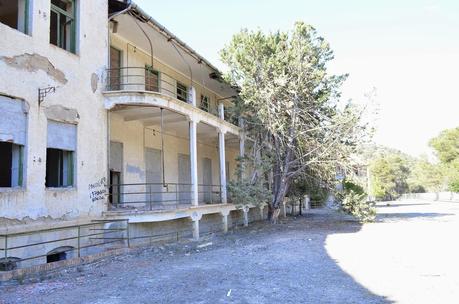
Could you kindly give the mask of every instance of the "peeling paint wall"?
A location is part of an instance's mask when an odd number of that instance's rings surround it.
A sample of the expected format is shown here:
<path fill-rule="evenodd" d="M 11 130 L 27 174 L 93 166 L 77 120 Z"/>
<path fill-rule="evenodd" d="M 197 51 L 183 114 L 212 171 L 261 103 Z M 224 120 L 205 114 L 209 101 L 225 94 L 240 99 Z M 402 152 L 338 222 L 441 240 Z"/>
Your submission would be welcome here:
<path fill-rule="evenodd" d="M 0 217 L 3 223 L 20 221 L 27 222 L 34 221 L 41 222 L 43 218 L 59 220 L 100 216 L 106 205 L 105 200 L 91 200 L 89 184 L 97 182 L 106 177 L 107 155 L 106 125 L 107 115 L 103 105 L 103 99 L 98 82 L 106 68 L 108 52 L 107 47 L 108 43 L 107 0 L 89 1 L 78 1 L 77 38 L 77 53 L 73 54 L 49 43 L 50 0 L 33 0 L 31 4 L 31 34 L 27 35 L 0 23 L 0 36 L 5 43 L 0 43 L 0 95 L 14 96 L 24 100 L 30 107 L 28 112 L 27 141 L 24 151 L 25 163 L 24 176 L 25 185 L 21 188 L 0 188 Z M 74 187 L 67 189 L 45 189 L 47 134 L 47 123 L 48 119 L 77 125 L 77 144 L 75 162 L 76 179 Z M 38 100 L 38 88 L 55 87 L 55 93 L 49 93 L 39 107 Z"/>

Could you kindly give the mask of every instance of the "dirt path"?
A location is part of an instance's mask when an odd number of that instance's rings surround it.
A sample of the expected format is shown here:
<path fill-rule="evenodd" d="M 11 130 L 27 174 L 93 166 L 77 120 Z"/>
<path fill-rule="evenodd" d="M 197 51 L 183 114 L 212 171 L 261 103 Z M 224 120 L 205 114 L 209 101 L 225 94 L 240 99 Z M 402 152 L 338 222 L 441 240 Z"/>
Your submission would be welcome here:
<path fill-rule="evenodd" d="M 434 256 L 430 258 L 430 266 L 426 266 L 425 255 L 412 257 L 420 247 L 441 246 L 450 238 L 425 239 L 425 230 L 434 229 L 432 237 L 458 225 L 459 205 L 444 204 L 435 206 L 405 202 L 398 206 L 380 208 L 380 220 L 376 223 L 362 226 L 336 214 L 325 214 L 320 212 L 294 219 L 290 218 L 282 224 L 274 226 L 264 223 L 259 223 L 224 236 L 212 236 L 197 243 L 156 246 L 132 255 L 106 259 L 97 263 L 61 271 L 51 278 L 39 283 L 5 287 L 0 289 L 0 303 L 235 303 L 390 303 L 394 301 L 408 303 L 449 303 L 445 302 L 423 302 L 440 292 L 448 291 L 450 296 L 457 296 L 457 291 L 453 290 L 457 273 L 444 268 L 437 269 Z M 197 248 L 198 244 L 208 244 L 207 248 Z M 440 289 L 436 288 L 438 282 L 445 287 Z M 417 290 L 416 297 L 411 293 Z"/>

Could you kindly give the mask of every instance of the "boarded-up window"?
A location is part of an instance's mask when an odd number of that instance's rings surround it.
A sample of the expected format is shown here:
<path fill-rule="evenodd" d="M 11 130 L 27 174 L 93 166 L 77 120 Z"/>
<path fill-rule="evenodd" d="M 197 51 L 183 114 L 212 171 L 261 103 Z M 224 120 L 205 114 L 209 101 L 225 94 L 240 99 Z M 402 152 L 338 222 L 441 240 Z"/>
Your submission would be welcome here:
<path fill-rule="evenodd" d="M 17 187 L 23 185 L 24 157 L 24 148 L 26 141 L 27 115 L 22 101 L 7 97 L 0 96 L 0 113 L 2 113 L 2 117 L 0 120 L 0 187 Z"/>
<path fill-rule="evenodd" d="M 155 70 L 150 66 L 147 65 L 145 68 L 145 90 L 148 91 L 159 92 L 159 72 Z"/>
<path fill-rule="evenodd" d="M 75 125 L 51 121 L 48 121 L 48 132 L 46 166 L 46 187 L 69 187 L 73 186 L 74 176 L 74 153 L 76 149 L 76 132 L 77 130 Z"/>
<path fill-rule="evenodd" d="M 111 47 L 110 48 L 110 60 L 109 81 L 109 90 L 120 90 L 121 88 L 121 51 L 115 48 Z"/>

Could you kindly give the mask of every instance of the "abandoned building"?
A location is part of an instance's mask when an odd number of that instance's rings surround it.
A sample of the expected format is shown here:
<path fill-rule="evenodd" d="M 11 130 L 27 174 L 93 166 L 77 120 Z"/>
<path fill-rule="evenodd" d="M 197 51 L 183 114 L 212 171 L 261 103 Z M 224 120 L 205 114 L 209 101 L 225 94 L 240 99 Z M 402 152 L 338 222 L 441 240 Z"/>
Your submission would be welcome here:
<path fill-rule="evenodd" d="M 93 253 L 122 244 L 148 241 L 157 236 L 177 236 L 188 233 L 196 239 L 203 233 L 217 229 L 225 231 L 234 224 L 262 219 L 268 209 L 256 206 L 239 209 L 237 202 L 228 201 L 227 182 L 235 177 L 238 156 L 244 154 L 245 138 L 238 126 L 238 118 L 228 114 L 237 91 L 222 81 L 220 71 L 135 4 L 128 1 L 104 0 L 87 1 L 75 0 L 12 0 L 0 2 L 0 140 L 0 268 L 6 270 L 62 260 Z"/>

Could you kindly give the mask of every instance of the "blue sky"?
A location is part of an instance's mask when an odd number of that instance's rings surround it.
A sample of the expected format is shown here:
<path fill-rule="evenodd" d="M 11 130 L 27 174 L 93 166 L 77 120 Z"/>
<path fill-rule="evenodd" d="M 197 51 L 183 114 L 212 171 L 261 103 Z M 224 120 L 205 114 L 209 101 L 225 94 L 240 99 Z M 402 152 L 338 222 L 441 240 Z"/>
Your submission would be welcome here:
<path fill-rule="evenodd" d="M 333 0 L 311 1 L 289 0 L 242 0 L 158 1 L 136 0 L 137 4 L 189 45 L 221 69 L 218 52 L 231 38 L 233 34 L 243 28 L 269 30 L 289 30 L 295 21 L 301 20 L 314 26 L 324 38 L 328 40 L 335 52 L 335 59 L 330 68 L 333 73 L 350 73 L 349 78 L 343 88 L 343 98 L 364 101 L 363 95 L 375 86 L 377 90 L 376 101 L 379 105 L 380 113 L 376 123 L 378 130 L 375 136 L 376 142 L 416 155 L 428 152 L 427 143 L 430 138 L 436 135 L 443 129 L 459 126 L 459 101 L 457 89 L 459 89 L 459 1 L 412 0 L 394 1 Z"/>

